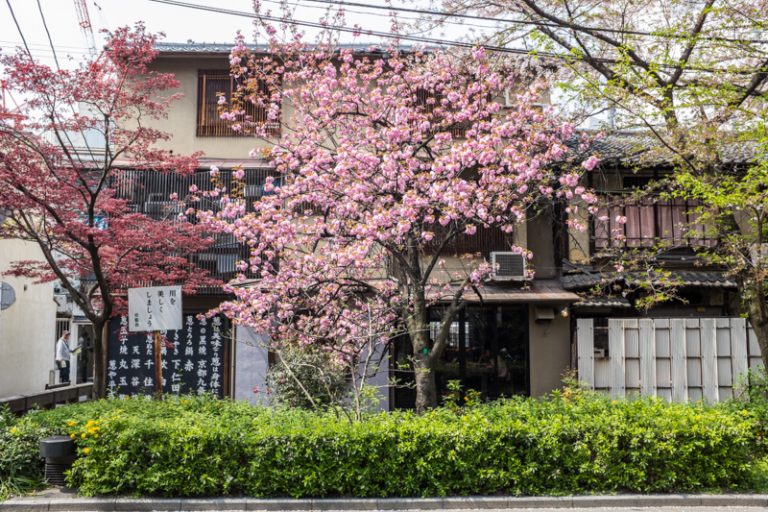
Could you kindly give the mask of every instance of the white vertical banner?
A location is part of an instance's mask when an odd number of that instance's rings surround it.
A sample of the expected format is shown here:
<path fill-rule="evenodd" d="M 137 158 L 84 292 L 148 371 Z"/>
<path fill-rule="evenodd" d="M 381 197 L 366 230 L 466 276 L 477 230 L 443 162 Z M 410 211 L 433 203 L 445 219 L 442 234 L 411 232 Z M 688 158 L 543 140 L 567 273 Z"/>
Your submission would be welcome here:
<path fill-rule="evenodd" d="M 128 327 L 130 332 L 164 331 L 182 329 L 182 294 L 180 286 L 164 286 L 160 287 L 128 288 L 128 308 L 129 312 L 128 319 Z"/>

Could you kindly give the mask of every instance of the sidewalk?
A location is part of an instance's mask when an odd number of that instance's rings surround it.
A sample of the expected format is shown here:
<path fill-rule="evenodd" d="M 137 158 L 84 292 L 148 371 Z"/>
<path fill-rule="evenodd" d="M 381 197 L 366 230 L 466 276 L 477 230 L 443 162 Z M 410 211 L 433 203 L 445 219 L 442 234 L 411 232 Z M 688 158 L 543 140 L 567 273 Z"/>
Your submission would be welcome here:
<path fill-rule="evenodd" d="M 15 498 L 0 503 L 0 511 L 49 512 L 75 511 L 82 512 L 121 511 L 324 511 L 338 510 L 381 511 L 406 510 L 421 511 L 444 510 L 472 510 L 476 509 L 497 510 L 540 508 L 559 509 L 617 507 L 717 507 L 768 507 L 768 495 L 747 494 L 717 495 L 691 494 L 587 496 L 541 497 L 506 497 L 502 496 L 486 497 L 415 498 L 353 499 L 293 499 L 217 498 L 179 499 L 111 497 L 107 498 L 81 498 L 70 492 L 52 489 L 34 496 Z"/>

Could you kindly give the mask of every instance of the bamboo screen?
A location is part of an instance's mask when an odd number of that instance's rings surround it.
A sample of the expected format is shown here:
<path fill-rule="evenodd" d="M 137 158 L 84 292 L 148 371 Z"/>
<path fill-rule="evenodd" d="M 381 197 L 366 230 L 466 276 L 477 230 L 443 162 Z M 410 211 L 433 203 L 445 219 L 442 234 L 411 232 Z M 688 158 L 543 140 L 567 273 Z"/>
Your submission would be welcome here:
<path fill-rule="evenodd" d="M 229 102 L 235 85 L 234 80 L 230 75 L 228 70 L 201 70 L 198 74 L 198 97 L 197 136 L 215 137 L 242 136 L 248 135 L 247 130 L 236 131 L 232 129 L 233 122 L 220 119 L 218 100 L 222 93 Z M 251 120 L 256 123 L 267 123 L 267 113 L 266 108 L 257 106 L 247 101 L 244 106 L 245 114 Z M 276 137 L 280 135 L 280 128 L 278 123 L 271 123 L 268 127 L 268 134 Z"/>

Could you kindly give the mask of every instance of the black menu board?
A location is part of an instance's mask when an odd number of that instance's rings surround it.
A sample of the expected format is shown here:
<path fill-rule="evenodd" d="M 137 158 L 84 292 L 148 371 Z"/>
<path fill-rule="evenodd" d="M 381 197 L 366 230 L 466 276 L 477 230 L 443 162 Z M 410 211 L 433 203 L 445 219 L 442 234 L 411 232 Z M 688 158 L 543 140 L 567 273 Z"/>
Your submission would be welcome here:
<path fill-rule="evenodd" d="M 182 394 L 199 394 L 208 393 L 223 397 L 226 353 L 226 338 L 225 333 L 229 331 L 227 319 L 220 315 L 209 318 L 186 312 L 183 316 L 183 329 L 162 332 L 161 352 L 163 385 L 163 393 Z M 111 396 L 153 395 L 155 386 L 155 365 L 153 333 L 132 333 L 128 331 L 128 317 L 114 317 L 110 322 L 106 374 L 107 393 Z"/>

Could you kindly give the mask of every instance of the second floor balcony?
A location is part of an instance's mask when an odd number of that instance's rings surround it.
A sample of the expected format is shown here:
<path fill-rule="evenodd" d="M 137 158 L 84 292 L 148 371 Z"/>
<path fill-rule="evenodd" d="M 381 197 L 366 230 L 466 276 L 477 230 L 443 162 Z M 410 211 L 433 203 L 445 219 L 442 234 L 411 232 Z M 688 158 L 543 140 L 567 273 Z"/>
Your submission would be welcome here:
<path fill-rule="evenodd" d="M 513 233 L 506 233 L 498 226 L 491 227 L 479 226 L 473 235 L 459 233 L 446 243 L 443 249 L 444 256 L 459 256 L 465 254 L 479 254 L 486 258 L 494 251 L 509 251 L 513 243 Z M 433 253 L 439 248 L 448 232 L 448 228 L 437 224 L 431 230 L 435 235 L 426 248 L 427 253 Z"/>
<path fill-rule="evenodd" d="M 697 201 L 675 198 L 670 199 L 652 196 L 637 198 L 621 195 L 605 195 L 596 214 L 592 216 L 590 228 L 592 254 L 604 253 L 614 249 L 626 248 L 667 249 L 682 247 L 705 249 L 715 247 L 718 242 L 718 237 L 704 216 L 703 206 Z"/>
<path fill-rule="evenodd" d="M 213 191 L 217 187 L 246 200 L 246 210 L 253 211 L 252 204 L 264 194 L 264 186 L 267 176 L 274 176 L 274 171 L 269 168 L 246 169 L 244 179 L 239 181 L 233 179 L 233 170 L 221 170 L 218 176 L 213 179 L 209 171 L 200 171 L 190 174 L 163 173 L 145 170 L 123 170 L 115 176 L 114 187 L 118 198 L 127 200 L 131 209 L 157 220 L 166 220 L 172 222 L 180 216 L 191 222 L 195 222 L 194 214 L 186 214 L 189 208 L 217 211 L 220 207 L 218 196 L 210 197 L 203 197 L 193 202 L 189 197 L 191 187 L 196 187 L 200 192 Z M 231 280 L 238 273 L 237 262 L 249 259 L 250 254 L 247 246 L 239 242 L 233 235 L 226 233 L 211 233 L 212 243 L 206 250 L 188 257 L 198 266 L 208 271 L 211 276 L 226 281 Z M 251 278 L 256 276 L 246 274 Z"/>

